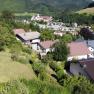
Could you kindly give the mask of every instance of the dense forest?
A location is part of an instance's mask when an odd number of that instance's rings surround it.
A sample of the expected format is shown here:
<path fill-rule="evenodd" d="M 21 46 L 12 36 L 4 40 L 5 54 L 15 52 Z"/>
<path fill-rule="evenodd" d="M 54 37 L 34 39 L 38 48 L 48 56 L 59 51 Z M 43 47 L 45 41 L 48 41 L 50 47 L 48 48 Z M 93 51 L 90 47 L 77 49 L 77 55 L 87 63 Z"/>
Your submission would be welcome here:
<path fill-rule="evenodd" d="M 67 23 L 71 23 L 76 22 L 80 25 L 84 25 L 82 24 L 86 25 L 89 25 L 94 24 L 94 15 L 90 14 L 92 15 L 89 15 L 85 13 L 81 14 L 77 13 L 65 12 L 63 12 L 60 17 L 59 19 L 64 22 Z"/>
<path fill-rule="evenodd" d="M 38 12 L 44 14 L 53 14 L 54 12 L 54 15 L 57 11 L 57 13 L 62 11 L 66 9 L 68 10 L 72 9 L 70 10 L 74 10 L 86 7 L 86 6 L 93 1 L 89 0 L 77 0 L 79 1 L 73 0 L 0 0 L 0 11 L 6 10 L 10 10 L 14 12 Z"/>

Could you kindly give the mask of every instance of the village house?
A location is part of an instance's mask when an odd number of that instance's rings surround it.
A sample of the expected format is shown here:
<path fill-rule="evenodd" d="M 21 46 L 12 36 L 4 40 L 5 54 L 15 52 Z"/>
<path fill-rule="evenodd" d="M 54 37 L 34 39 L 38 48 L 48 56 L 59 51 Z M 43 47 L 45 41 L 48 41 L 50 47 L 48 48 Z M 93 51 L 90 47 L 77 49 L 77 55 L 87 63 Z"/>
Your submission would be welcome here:
<path fill-rule="evenodd" d="M 94 54 L 94 40 L 88 40 L 84 42 L 87 44 L 89 50 Z"/>
<path fill-rule="evenodd" d="M 86 44 L 87 43 L 79 42 L 71 42 L 73 43 L 69 43 L 68 45 L 70 53 L 67 59 L 68 61 L 75 60 L 79 60 L 91 58 L 94 58 L 94 56 L 90 50 L 88 48 Z"/>
<path fill-rule="evenodd" d="M 78 24 L 76 23 L 72 23 L 72 27 L 73 27 L 77 28 L 78 26 Z"/>
<path fill-rule="evenodd" d="M 61 36 L 62 37 L 65 33 L 61 31 L 56 31 L 55 30 L 54 35 L 59 36 Z"/>
<path fill-rule="evenodd" d="M 65 27 L 62 27 L 61 31 L 65 33 L 69 33 L 73 35 L 77 35 L 79 30 L 79 28 L 72 27 L 68 27 L 64 26 Z"/>
<path fill-rule="evenodd" d="M 52 21 L 54 19 L 50 16 L 41 16 L 38 14 L 34 16 L 31 18 L 31 21 L 42 21 L 47 22 L 47 23 Z"/>
<path fill-rule="evenodd" d="M 82 42 L 87 45 L 87 46 L 89 50 L 92 54 L 92 58 L 94 58 L 94 40 L 85 40 L 82 38 L 78 39 L 77 38 L 76 42 Z"/>
<path fill-rule="evenodd" d="M 48 28 L 49 29 L 56 31 L 55 34 L 56 35 L 58 35 L 62 36 L 61 32 L 62 30 L 62 32 L 66 34 L 67 33 L 69 33 L 73 35 L 77 35 L 79 30 L 79 28 L 75 26 L 72 27 L 72 26 L 69 27 L 64 24 L 65 23 L 59 22 L 50 22 L 46 24 L 41 24 L 37 23 L 38 26 L 42 29 Z M 60 31 L 58 34 L 57 33 L 57 31 Z"/>
<path fill-rule="evenodd" d="M 51 47 L 54 46 L 52 45 L 56 43 L 56 41 L 49 40 L 47 41 L 43 41 L 38 44 L 38 49 L 40 53 L 46 53 L 46 54 L 52 50 Z"/>
<path fill-rule="evenodd" d="M 46 41 L 44 41 L 37 43 L 37 48 L 34 50 L 37 52 L 42 56 L 46 55 L 47 53 L 52 51 L 53 48 L 52 47 L 56 42 L 57 41 L 48 40 Z"/>
<path fill-rule="evenodd" d="M 40 37 L 39 39 L 40 35 L 40 33 L 38 32 L 24 32 L 26 33 L 21 33 L 16 35 L 16 37 L 20 40 L 25 44 L 29 45 L 29 46 L 33 48 L 31 49 L 37 49 L 37 43 L 41 42 L 40 41 Z"/>
<path fill-rule="evenodd" d="M 56 25 L 48 25 L 47 28 L 57 31 L 62 29 L 62 26 Z"/>
<path fill-rule="evenodd" d="M 40 42 L 39 36 L 40 38 L 40 33 L 38 32 L 26 32 L 24 33 L 20 33 L 16 35 L 17 37 L 18 38 L 23 42 L 26 44 L 31 43 Z"/>
<path fill-rule="evenodd" d="M 71 63 L 70 66 L 70 71 L 73 75 L 77 75 L 77 76 L 81 75 L 86 77 L 91 80 L 94 81 L 94 59 L 89 59 L 87 60 L 83 60 L 79 61 L 76 63 Z"/>

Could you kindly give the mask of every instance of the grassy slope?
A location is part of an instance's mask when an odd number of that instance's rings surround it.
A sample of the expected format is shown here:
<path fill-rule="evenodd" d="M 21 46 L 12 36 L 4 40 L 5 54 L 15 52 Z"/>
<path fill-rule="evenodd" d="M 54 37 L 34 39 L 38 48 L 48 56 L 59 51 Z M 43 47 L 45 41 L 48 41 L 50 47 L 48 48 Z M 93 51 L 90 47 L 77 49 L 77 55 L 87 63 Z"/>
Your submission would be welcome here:
<path fill-rule="evenodd" d="M 93 14 L 94 16 L 94 7 L 92 8 L 88 8 L 81 10 L 76 13 L 78 13 L 83 14 L 81 13 Z"/>
<path fill-rule="evenodd" d="M 67 89 L 60 86 L 61 85 L 53 84 L 49 83 L 36 80 L 27 81 L 25 80 L 21 81 L 17 80 L 19 81 L 12 81 L 8 83 L 5 84 L 5 83 L 0 84 L 0 94 L 70 94 L 68 90 Z"/>
<path fill-rule="evenodd" d="M 32 69 L 30 65 L 26 64 L 28 65 L 24 64 L 20 64 L 22 63 L 12 61 L 10 57 L 11 55 L 9 53 L 5 52 L 0 52 L 0 82 L 5 82 L 11 80 L 17 79 L 20 78 L 31 79 L 35 78 L 35 74 L 34 74 Z"/>
<path fill-rule="evenodd" d="M 0 11 L 6 10 L 17 11 L 21 12 L 25 11 L 25 1 L 23 0 L 0 0 Z"/>

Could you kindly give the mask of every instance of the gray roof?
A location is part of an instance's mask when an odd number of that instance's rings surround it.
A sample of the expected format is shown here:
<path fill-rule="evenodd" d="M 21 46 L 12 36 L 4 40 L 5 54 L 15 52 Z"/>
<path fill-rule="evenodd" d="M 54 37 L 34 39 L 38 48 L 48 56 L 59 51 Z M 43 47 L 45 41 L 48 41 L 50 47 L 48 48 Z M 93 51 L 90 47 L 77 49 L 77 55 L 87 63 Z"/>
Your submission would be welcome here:
<path fill-rule="evenodd" d="M 81 42 L 85 41 L 84 38 L 78 38 L 78 40 L 77 38 L 75 42 Z"/>
<path fill-rule="evenodd" d="M 25 32 L 27 33 L 22 33 L 17 35 L 20 36 L 22 39 L 27 40 L 31 40 L 36 39 L 40 37 L 40 33 L 38 32 Z"/>

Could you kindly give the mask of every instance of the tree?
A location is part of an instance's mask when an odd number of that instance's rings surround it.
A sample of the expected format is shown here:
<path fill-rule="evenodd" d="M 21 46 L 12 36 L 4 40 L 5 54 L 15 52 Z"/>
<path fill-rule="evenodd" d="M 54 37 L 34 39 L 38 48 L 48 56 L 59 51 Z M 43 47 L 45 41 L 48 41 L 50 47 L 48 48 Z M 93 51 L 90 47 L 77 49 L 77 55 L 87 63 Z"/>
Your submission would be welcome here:
<path fill-rule="evenodd" d="M 55 37 L 52 30 L 46 29 L 45 29 L 41 31 L 41 37 L 40 35 L 41 40 L 44 40 L 42 41 L 47 40 L 53 40 Z"/>
<path fill-rule="evenodd" d="M 92 31 L 91 31 L 87 28 L 83 28 L 81 29 L 79 34 L 84 37 L 85 40 L 92 39 L 94 39 L 94 35 Z"/>
<path fill-rule="evenodd" d="M 71 42 L 73 39 L 71 34 L 66 34 L 60 39 L 63 41 L 67 43 L 67 42 Z"/>
<path fill-rule="evenodd" d="M 41 59 L 43 63 L 47 65 L 48 64 L 53 61 L 53 58 L 51 53 L 49 52 L 48 51 L 47 55 L 43 56 L 43 58 Z"/>
<path fill-rule="evenodd" d="M 69 12 L 66 13 L 65 11 L 61 16 L 60 18 L 63 22 L 67 23 L 71 23 L 76 22 L 80 25 L 84 24 L 89 25 L 94 23 L 94 18 L 93 20 L 94 16 L 92 15 L 88 15 L 85 13 L 81 14 Z"/>
<path fill-rule="evenodd" d="M 15 17 L 13 13 L 10 11 L 6 10 L 2 12 L 1 17 L 2 17 L 4 21 L 10 23 L 8 22 L 13 22 L 13 21 Z"/>
<path fill-rule="evenodd" d="M 6 23 L 2 24 L 0 22 L 0 46 L 2 47 L 0 47 L 2 51 L 2 48 L 7 47 L 5 48 L 9 48 L 12 52 L 16 51 L 14 52 L 20 52 L 22 50 L 22 46 L 20 42 L 17 41 L 15 37 L 12 33 L 11 28 L 7 25 L 9 24 L 4 24 Z"/>
<path fill-rule="evenodd" d="M 94 92 L 94 86 L 89 80 L 84 77 L 80 76 L 76 77 L 78 76 L 73 76 L 75 77 L 66 77 L 68 78 L 64 80 L 64 85 L 63 86 L 68 88 L 68 89 L 70 92 L 70 94 L 93 94 Z"/>
<path fill-rule="evenodd" d="M 67 60 L 67 56 L 69 52 L 69 51 L 65 43 L 61 42 L 57 42 L 54 46 L 54 51 L 52 52 L 53 56 L 53 59 L 57 61 L 66 61 Z"/>
<path fill-rule="evenodd" d="M 38 25 L 37 25 L 33 22 L 29 24 L 31 25 L 30 26 L 31 30 L 40 32 L 40 29 Z"/>

